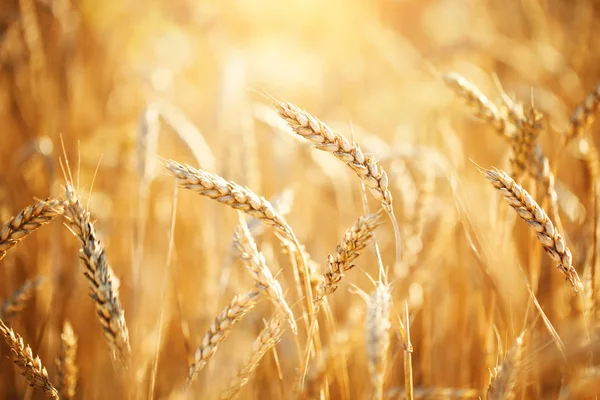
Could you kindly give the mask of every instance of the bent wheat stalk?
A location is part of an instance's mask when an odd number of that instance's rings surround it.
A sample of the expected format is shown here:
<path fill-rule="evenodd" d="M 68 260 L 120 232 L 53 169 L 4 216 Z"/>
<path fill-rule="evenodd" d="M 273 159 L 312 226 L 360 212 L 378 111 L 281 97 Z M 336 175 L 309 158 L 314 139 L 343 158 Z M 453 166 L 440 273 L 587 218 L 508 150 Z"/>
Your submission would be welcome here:
<path fill-rule="evenodd" d="M 58 392 L 49 380 L 46 369 L 38 356 L 34 356 L 30 347 L 24 343 L 23 339 L 10 328 L 6 326 L 4 322 L 0 319 L 0 333 L 8 347 L 10 348 L 11 358 L 17 367 L 19 374 L 25 377 L 29 385 L 43 392 L 49 398 L 59 400 Z"/>
<path fill-rule="evenodd" d="M 48 223 L 63 212 L 62 201 L 57 199 L 46 199 L 37 202 L 23 209 L 14 217 L 9 220 L 4 226 L 0 232 L 0 260 L 2 260 L 10 249 L 27 236 L 42 226 Z"/>
<path fill-rule="evenodd" d="M 501 192 L 507 202 L 517 213 L 536 233 L 538 239 L 550 257 L 559 264 L 557 266 L 564 275 L 576 292 L 582 288 L 582 284 L 578 275 L 572 264 L 572 256 L 571 251 L 567 248 L 563 238 L 554 226 L 544 210 L 540 207 L 530 194 L 513 180 L 506 172 L 496 169 L 491 170 L 485 169 L 480 169 L 480 171 L 492 184 L 497 189 Z"/>
<path fill-rule="evenodd" d="M 118 297 L 118 289 L 113 281 L 112 271 L 108 263 L 104 247 L 97 237 L 94 226 L 90 221 L 90 213 L 81 204 L 79 198 L 71 184 L 67 181 L 66 188 L 65 217 L 67 221 L 67 225 L 79 242 L 81 247 L 80 254 L 81 263 L 85 270 L 84 275 L 88 280 L 90 288 L 90 296 L 94 301 L 99 319 L 103 329 L 105 338 L 110 348 L 118 358 L 122 366 L 126 367 L 129 363 L 131 355 L 128 330 L 123 310 Z"/>

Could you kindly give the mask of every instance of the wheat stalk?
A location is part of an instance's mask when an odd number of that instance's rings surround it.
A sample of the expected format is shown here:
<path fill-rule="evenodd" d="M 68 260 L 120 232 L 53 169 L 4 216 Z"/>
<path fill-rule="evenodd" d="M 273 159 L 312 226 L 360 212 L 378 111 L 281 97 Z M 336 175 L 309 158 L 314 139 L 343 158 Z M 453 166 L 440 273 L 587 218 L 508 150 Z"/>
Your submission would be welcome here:
<path fill-rule="evenodd" d="M 230 302 L 215 319 L 205 334 L 203 339 L 194 356 L 194 361 L 190 366 L 188 371 L 187 384 L 188 388 L 193 383 L 201 370 L 205 367 L 209 360 L 216 352 L 219 344 L 228 337 L 234 326 L 238 323 L 241 318 L 255 306 L 259 299 L 260 293 L 255 290 L 244 295 L 235 295 Z"/>
<path fill-rule="evenodd" d="M 388 286 L 379 282 L 374 293 L 369 298 L 367 304 L 366 327 L 366 345 L 368 366 L 371 382 L 374 392 L 374 398 L 379 400 L 383 398 L 384 381 L 387 364 L 387 354 L 390 342 L 389 331 L 391 325 L 390 321 L 391 305 L 391 294 Z"/>
<path fill-rule="evenodd" d="M 39 201 L 21 210 L 16 216 L 12 218 L 5 224 L 0 232 L 0 261 L 4 258 L 9 250 L 28 235 L 49 222 L 62 213 L 63 209 L 61 200 L 48 198 L 44 200 Z"/>
<path fill-rule="evenodd" d="M 251 374 L 255 371 L 263 357 L 280 341 L 284 331 L 281 325 L 281 321 L 278 317 L 274 317 L 267 324 L 253 343 L 251 355 L 235 377 L 231 382 L 228 387 L 221 395 L 221 399 L 232 399 L 236 397 L 243 386 L 248 383 Z"/>
<path fill-rule="evenodd" d="M 571 251 L 567 248 L 563 238 L 554 226 L 545 212 L 535 201 L 528 192 L 519 185 L 507 174 L 503 171 L 496 169 L 491 170 L 481 169 L 482 174 L 491 182 L 494 187 L 500 191 L 510 206 L 514 208 L 517 213 L 536 233 L 538 239 L 550 257 L 558 263 L 558 267 L 576 291 L 580 289 L 582 285 L 575 269 L 572 264 L 572 256 Z"/>
<path fill-rule="evenodd" d="M 56 361 L 58 380 L 58 389 L 63 399 L 71 399 L 75 397 L 76 392 L 78 369 L 76 364 L 77 348 L 77 338 L 71 325 L 67 320 L 63 325 L 63 330 L 61 334 L 61 344 L 58 357 Z"/>
<path fill-rule="evenodd" d="M 90 214 L 80 203 L 79 198 L 69 181 L 66 185 L 65 217 L 69 228 L 80 243 L 80 260 L 85 269 L 84 274 L 88 280 L 90 288 L 90 295 L 96 306 L 96 311 L 103 329 L 105 338 L 110 348 L 123 366 L 127 366 L 130 360 L 131 352 L 128 329 L 126 323 L 123 310 L 118 297 L 118 290 L 113 281 L 113 275 L 106 256 L 104 247 L 97 237 L 94 226 L 90 220 Z"/>
<path fill-rule="evenodd" d="M 240 216 L 240 222 L 235 232 L 235 244 L 245 265 L 252 275 L 256 282 L 257 289 L 272 301 L 286 316 L 293 332 L 297 335 L 297 327 L 294 316 L 284 297 L 282 289 L 279 283 L 273 276 L 267 265 L 263 254 L 259 251 L 244 219 Z"/>
<path fill-rule="evenodd" d="M 51 383 L 48 377 L 47 371 L 38 356 L 34 356 L 30 347 L 25 344 L 21 336 L 17 334 L 0 319 L 0 333 L 11 352 L 11 357 L 19 372 L 27 381 L 29 385 L 44 392 L 47 397 L 51 399 L 59 399 L 58 392 Z"/>
<path fill-rule="evenodd" d="M 392 212 L 392 195 L 388 188 L 388 175 L 375 157 L 364 154 L 358 144 L 353 143 L 304 110 L 286 101 L 281 101 L 271 98 L 274 108 L 282 119 L 286 122 L 295 133 L 309 140 L 316 148 L 333 154 L 352 169 L 366 186 L 374 197 L 381 202 L 383 206 L 388 212 Z"/>
<path fill-rule="evenodd" d="M 339 283 L 344 277 L 344 273 L 355 267 L 352 263 L 360 254 L 372 237 L 374 231 L 381 222 L 381 212 L 359 217 L 355 222 L 345 233 L 343 238 L 337 246 L 334 254 L 330 254 L 327 261 L 327 265 L 328 271 L 323 274 L 323 280 L 319 286 L 315 298 L 313 299 L 314 309 L 318 310 L 324 299 L 324 297 L 331 294 L 337 290 Z"/>

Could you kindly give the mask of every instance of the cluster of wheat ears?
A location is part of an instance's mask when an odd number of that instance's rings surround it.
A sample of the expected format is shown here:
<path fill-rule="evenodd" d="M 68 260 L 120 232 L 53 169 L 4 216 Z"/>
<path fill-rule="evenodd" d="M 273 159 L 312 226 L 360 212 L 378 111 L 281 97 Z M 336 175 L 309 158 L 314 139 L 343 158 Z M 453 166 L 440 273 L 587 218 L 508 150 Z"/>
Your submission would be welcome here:
<path fill-rule="evenodd" d="M 234 398 L 253 377 L 253 373 L 268 354 L 276 349 L 286 332 L 293 338 L 298 364 L 294 384 L 285 390 L 290 395 L 325 396 L 328 373 L 318 372 L 330 349 L 321 342 L 320 333 L 327 321 L 318 316 L 331 313 L 328 301 L 343 280 L 353 281 L 357 259 L 370 245 L 378 253 L 376 230 L 388 219 L 394 228 L 396 256 L 394 261 L 378 259 L 379 267 L 372 294 L 361 293 L 366 302 L 365 347 L 372 398 L 380 399 L 403 395 L 409 400 L 423 395 L 413 383 L 413 348 L 410 329 L 411 317 L 408 303 L 394 306 L 389 270 L 411 270 L 411 248 L 406 245 L 411 235 L 397 223 L 390 186 L 391 177 L 375 155 L 363 152 L 360 144 L 336 131 L 305 110 L 289 102 L 267 97 L 277 115 L 287 125 L 282 128 L 307 140 L 317 149 L 327 153 L 351 169 L 360 182 L 365 200 L 365 212 L 346 231 L 321 270 L 286 219 L 289 205 L 269 201 L 253 190 L 212 172 L 168 159 L 162 159 L 164 170 L 180 187 L 227 206 L 238 213 L 238 225 L 233 238 L 233 249 L 253 280 L 247 291 L 234 295 L 208 325 L 187 367 L 187 380 L 172 395 L 193 395 L 197 379 L 240 322 L 263 300 L 270 300 L 275 311 L 251 346 L 240 350 L 246 352 L 246 361 L 223 389 L 220 398 Z M 474 115 L 504 138 L 511 149 L 510 172 L 473 165 L 533 232 L 540 244 L 583 305 L 579 312 L 590 330 L 594 298 L 594 268 L 581 281 L 569 245 L 562 232 L 554 171 L 537 138 L 547 128 L 543 114 L 532 105 L 522 105 L 503 94 L 503 104 L 495 105 L 474 85 L 458 74 L 449 73 L 442 76 L 443 81 L 470 109 Z M 110 257 L 97 232 L 95 224 L 70 175 L 66 174 L 64 196 L 38 201 L 26 207 L 4 224 L 0 232 L 0 260 L 8 257 L 13 248 L 35 231 L 56 220 L 63 222 L 78 242 L 81 269 L 89 285 L 89 294 L 96 309 L 96 317 L 117 371 L 128 377 L 136 347 L 130 340 L 127 311 L 119 297 L 119 281 L 109 263 Z M 74 398 L 79 389 L 77 360 L 86 355 L 77 353 L 77 331 L 65 320 L 56 363 L 56 376 L 51 378 L 42 361 L 10 326 L 43 280 L 33 277 L 0 306 L 0 332 L 16 368 L 32 387 L 51 398 Z M 489 399 L 515 398 L 519 372 L 524 368 L 523 352 L 531 327 L 524 329 L 491 373 L 489 387 L 468 389 L 437 389 L 438 396 L 461 397 L 485 396 Z M 292 305 L 256 240 L 259 224 L 272 228 L 290 258 L 300 303 Z M 600 108 L 600 85 L 574 111 L 563 137 L 565 147 L 575 141 L 588 141 L 588 131 Z M 396 394 L 386 388 L 386 376 L 390 371 L 390 344 L 396 331 L 404 361 L 404 387 Z M 530 176 L 544 188 L 537 200 L 518 183 Z M 559 348 L 563 342 L 536 301 L 539 313 Z M 141 137 L 147 141 L 152 134 L 151 119 L 145 119 Z M 369 211 L 367 193 L 377 201 L 379 210 Z M 146 163 L 152 163 L 156 155 L 146 146 Z M 598 162 L 596 153 L 589 155 L 591 162 Z M 589 340 L 590 355 L 596 342 Z M 396 319 L 393 310 L 403 310 Z M 423 236 L 422 229 L 412 235 Z"/>

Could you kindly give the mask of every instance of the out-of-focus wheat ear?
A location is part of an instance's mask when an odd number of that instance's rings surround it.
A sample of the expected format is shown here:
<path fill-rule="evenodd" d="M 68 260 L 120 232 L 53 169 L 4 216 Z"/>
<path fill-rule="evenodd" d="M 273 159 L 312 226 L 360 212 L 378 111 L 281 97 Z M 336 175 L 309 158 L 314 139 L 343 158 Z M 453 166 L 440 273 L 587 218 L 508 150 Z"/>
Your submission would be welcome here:
<path fill-rule="evenodd" d="M 48 223 L 63 212 L 62 200 L 48 198 L 44 200 L 39 201 L 21 210 L 16 216 L 12 218 L 4 225 L 0 231 L 0 260 L 2 260 L 10 249 L 27 236 L 42 226 Z"/>
<path fill-rule="evenodd" d="M 63 329 L 61 335 L 61 343 L 58 357 L 56 361 L 58 380 L 58 389 L 62 399 L 70 399 L 75 398 L 78 374 L 78 370 L 76 362 L 77 352 L 77 337 L 70 323 L 67 320 L 63 325 Z"/>
<path fill-rule="evenodd" d="M 125 319 L 124 312 L 119 300 L 118 291 L 114 284 L 112 270 L 109 265 L 104 247 L 98 238 L 94 226 L 90 220 L 90 213 L 81 205 L 80 200 L 71 183 L 67 181 L 66 186 L 65 216 L 67 225 L 80 244 L 80 260 L 90 287 L 90 296 L 95 303 L 97 314 L 103 329 L 104 335 L 108 345 L 123 367 L 127 367 L 130 361 L 131 353 L 128 330 Z"/>
<path fill-rule="evenodd" d="M 391 310 L 391 295 L 389 286 L 379 282 L 374 293 L 369 298 L 367 304 L 366 327 L 366 338 L 367 360 L 371 383 L 373 387 L 373 398 L 379 400 L 383 399 L 384 389 L 384 380 L 387 367 L 389 343 L 390 343 L 389 330 L 391 326 L 390 318 Z"/>
<path fill-rule="evenodd" d="M 569 144 L 573 139 L 584 134 L 588 130 L 595 120 L 600 107 L 600 84 L 599 82 L 592 92 L 588 94 L 584 101 L 579 105 L 575 109 L 571 116 L 569 123 L 565 132 L 565 145 Z"/>
<path fill-rule="evenodd" d="M 318 310 L 326 296 L 331 294 L 337 290 L 339 283 L 343 278 L 345 273 L 355 266 L 352 262 L 359 256 L 372 237 L 374 231 L 381 223 L 381 212 L 377 212 L 369 215 L 359 217 L 351 227 L 347 229 L 334 254 L 330 254 L 328 258 L 327 265 L 328 271 L 323 274 L 323 279 L 317 290 L 316 296 L 313 298 L 314 309 Z"/>
<path fill-rule="evenodd" d="M 36 290 L 42 283 L 44 281 L 44 277 L 40 277 L 34 278 L 27 281 L 21 287 L 14 291 L 10 298 L 4 301 L 0 307 L 0 320 L 9 321 L 22 311 L 24 309 Z"/>
<path fill-rule="evenodd" d="M 256 282 L 256 288 L 273 302 L 287 317 L 292 331 L 297 335 L 297 327 L 294 315 L 284 297 L 282 288 L 279 283 L 273 276 L 266 263 L 264 255 L 259 251 L 253 238 L 243 217 L 240 215 L 238 227 L 235 232 L 235 244 L 244 263 Z"/>
<path fill-rule="evenodd" d="M 388 187 L 388 175 L 375 157 L 364 154 L 358 144 L 352 143 L 346 138 L 333 130 L 321 121 L 302 109 L 291 103 L 270 98 L 274 108 L 282 119 L 286 121 L 292 130 L 298 135 L 303 137 L 313 143 L 316 148 L 331 153 L 351 168 L 366 186 L 374 197 L 381 202 L 383 207 L 389 212 L 393 210 L 391 193 Z"/>
<path fill-rule="evenodd" d="M 513 180 L 506 172 L 496 169 L 491 170 L 485 169 L 479 169 L 482 173 L 492 184 L 497 189 L 501 192 L 507 202 L 517 213 L 536 233 L 538 239 L 550 257 L 557 262 L 559 270 L 566 276 L 567 280 L 577 292 L 582 286 L 580 279 L 575 269 L 572 264 L 572 255 L 564 240 L 558 231 L 554 226 L 544 210 L 538 205 L 530 194 Z"/>
<path fill-rule="evenodd" d="M 247 384 L 251 378 L 251 374 L 255 371 L 263 357 L 280 341 L 284 331 L 281 325 L 281 321 L 279 317 L 273 317 L 252 344 L 252 353 L 244 365 L 239 371 L 235 378 L 231 381 L 227 389 L 221 395 L 221 399 L 232 399 L 236 398 L 243 386 Z"/>
<path fill-rule="evenodd" d="M 516 398 L 516 390 L 517 377 L 521 367 L 524 350 L 524 338 L 527 331 L 523 331 L 517 338 L 509 350 L 503 362 L 491 371 L 490 382 L 488 386 L 487 395 L 487 400 L 511 400 Z"/>
<path fill-rule="evenodd" d="M 29 385 L 43 392 L 49 399 L 59 399 L 58 392 L 49 380 L 46 368 L 43 365 L 39 357 L 33 355 L 31 348 L 24 343 L 23 339 L 10 328 L 6 326 L 4 322 L 0 319 L 0 333 L 10 350 L 11 358 L 16 366 L 18 371 L 27 381 Z"/>
<path fill-rule="evenodd" d="M 538 139 L 544 128 L 544 115 L 533 107 L 525 114 L 520 107 L 519 113 L 513 116 L 513 123 L 517 128 L 517 132 L 511 143 L 513 153 L 510 159 L 513 176 L 519 177 L 529 168 L 531 163 L 535 161 L 534 153 L 537 149 L 541 152 L 541 147 L 538 143 Z M 513 111 L 510 115 L 517 112 Z"/>
<path fill-rule="evenodd" d="M 474 116 L 478 118 L 492 126 L 498 134 L 508 139 L 513 137 L 507 130 L 507 122 L 498 109 L 475 85 L 457 73 L 450 72 L 443 75 L 443 79 L 446 85 L 454 92 L 456 96 L 463 100 L 472 112 Z"/>
<path fill-rule="evenodd" d="M 253 291 L 246 294 L 234 296 L 230 302 L 215 319 L 205 334 L 201 343 L 197 349 L 194 356 L 194 362 L 189 366 L 187 381 L 187 387 L 191 386 L 197 377 L 199 373 L 206 365 L 210 359 L 216 352 L 219 344 L 228 337 L 232 330 L 242 317 L 254 307 L 260 298 L 260 292 Z"/>

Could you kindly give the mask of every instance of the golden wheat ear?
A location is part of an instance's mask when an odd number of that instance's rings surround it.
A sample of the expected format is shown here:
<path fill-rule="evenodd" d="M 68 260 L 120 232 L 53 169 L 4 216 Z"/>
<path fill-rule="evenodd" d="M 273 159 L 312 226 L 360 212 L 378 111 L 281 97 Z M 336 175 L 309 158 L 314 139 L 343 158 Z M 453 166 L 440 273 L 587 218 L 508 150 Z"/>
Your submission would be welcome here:
<path fill-rule="evenodd" d="M 4 322 L 0 319 L 0 333 L 10 350 L 10 355 L 12 360 L 16 366 L 18 371 L 27 381 L 30 386 L 43 392 L 48 398 L 58 400 L 59 396 L 58 392 L 49 380 L 46 368 L 43 365 L 39 357 L 34 355 L 30 347 L 26 345 L 21 337 L 10 328 L 6 326 Z"/>
<path fill-rule="evenodd" d="M 39 201 L 21 210 L 16 216 L 12 218 L 5 224 L 0 232 L 0 261 L 4 258 L 9 250 L 26 237 L 41 227 L 47 224 L 63 212 L 63 204 L 62 200 L 49 198 L 44 200 Z"/>
<path fill-rule="evenodd" d="M 80 260 L 90 287 L 90 296 L 94 301 L 98 317 L 102 326 L 106 342 L 123 367 L 128 367 L 131 357 L 131 350 L 128 330 L 123 309 L 119 300 L 118 289 L 112 269 L 109 265 L 104 247 L 98 238 L 93 224 L 90 220 L 90 214 L 81 204 L 78 196 L 71 184 L 67 181 L 66 188 L 65 217 L 67 226 L 78 240 L 80 245 Z"/>
<path fill-rule="evenodd" d="M 581 290 L 583 286 L 577 273 L 572 264 L 572 253 L 566 245 L 564 239 L 555 227 L 546 213 L 537 203 L 530 194 L 513 180 L 506 172 L 496 169 L 480 169 L 480 171 L 504 197 L 506 201 L 517 213 L 536 233 L 537 238 L 542 245 L 549 256 L 559 264 L 557 266 L 564 275 L 575 291 Z"/>
<path fill-rule="evenodd" d="M 75 398 L 78 374 L 78 370 L 76 362 L 77 350 L 77 337 L 70 323 L 67 320 L 63 325 L 63 329 L 60 337 L 61 339 L 61 343 L 59 351 L 59 355 L 56 361 L 58 380 L 58 389 L 62 399 L 70 399 Z"/>
<path fill-rule="evenodd" d="M 194 360 L 189 368 L 186 386 L 189 388 L 196 379 L 201 370 L 205 367 L 210 359 L 216 352 L 219 344 L 227 338 L 235 326 L 242 318 L 246 314 L 255 306 L 260 298 L 260 293 L 256 291 L 252 291 L 242 295 L 235 295 L 230 302 L 215 319 L 205 334 L 201 343 L 194 355 Z"/>

